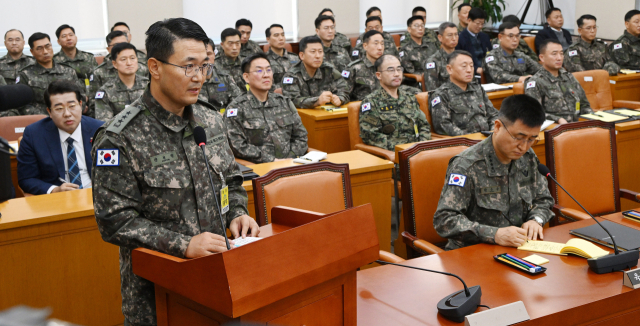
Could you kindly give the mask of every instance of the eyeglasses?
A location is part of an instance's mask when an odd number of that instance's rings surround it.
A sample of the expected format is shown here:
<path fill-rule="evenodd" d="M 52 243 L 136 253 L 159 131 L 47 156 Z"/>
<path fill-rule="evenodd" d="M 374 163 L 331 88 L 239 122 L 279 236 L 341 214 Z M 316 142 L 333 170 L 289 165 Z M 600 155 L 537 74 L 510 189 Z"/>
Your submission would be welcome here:
<path fill-rule="evenodd" d="M 458 33 L 452 33 L 450 34 L 444 34 L 444 37 L 447 38 L 452 39 L 460 37 Z"/>
<path fill-rule="evenodd" d="M 38 52 L 42 52 L 45 48 L 48 51 L 52 50 L 52 46 L 49 42 L 49 44 L 47 44 L 43 46 L 39 46 L 35 48 L 35 51 Z"/>
<path fill-rule="evenodd" d="M 520 39 L 521 35 L 519 34 L 507 34 L 509 35 L 502 33 L 501 34 L 510 39 Z"/>
<path fill-rule="evenodd" d="M 425 25 L 423 24 L 415 24 L 410 26 L 413 28 L 418 29 L 424 29 L 425 27 Z"/>
<path fill-rule="evenodd" d="M 325 31 L 331 31 L 335 30 L 335 25 L 333 26 L 325 26 L 321 28 Z"/>
<path fill-rule="evenodd" d="M 201 66 L 198 66 L 193 64 L 189 64 L 185 66 L 181 66 L 177 65 L 157 59 L 160 63 L 171 65 L 180 68 L 185 69 L 185 76 L 188 77 L 193 77 L 199 73 L 200 72 L 202 72 L 204 76 L 208 77 L 212 74 L 213 70 L 213 65 L 209 64 L 205 64 Z"/>
<path fill-rule="evenodd" d="M 596 31 L 598 28 L 598 26 L 592 26 L 588 27 L 586 27 L 583 29 L 590 32 L 592 31 Z"/>
<path fill-rule="evenodd" d="M 394 67 L 390 67 L 385 70 L 385 71 L 389 73 L 393 73 L 397 71 L 398 73 L 402 74 L 404 70 L 404 68 L 402 67 L 392 68 Z"/>
<path fill-rule="evenodd" d="M 273 73 L 272 69 L 269 67 L 265 69 L 260 69 L 253 71 L 249 71 L 256 74 L 260 76 L 268 75 L 272 75 Z"/>
<path fill-rule="evenodd" d="M 522 138 L 514 137 L 510 132 L 506 126 L 506 124 L 501 120 L 499 120 L 502 124 L 511 137 L 513 139 L 520 144 L 525 144 L 530 146 L 534 146 L 538 142 L 538 138 L 537 137 L 533 139 L 527 138 Z"/>

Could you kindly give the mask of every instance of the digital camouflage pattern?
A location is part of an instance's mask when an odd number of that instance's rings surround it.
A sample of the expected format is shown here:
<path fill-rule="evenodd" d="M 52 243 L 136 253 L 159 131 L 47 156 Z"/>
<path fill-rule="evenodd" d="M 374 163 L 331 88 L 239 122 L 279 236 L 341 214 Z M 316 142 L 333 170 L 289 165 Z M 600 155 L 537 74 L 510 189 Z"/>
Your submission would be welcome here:
<path fill-rule="evenodd" d="M 297 64 L 300 60 L 299 56 L 293 53 L 288 52 L 286 49 L 283 49 L 283 55 L 281 56 L 273 52 L 270 47 L 267 54 L 273 73 L 273 86 L 272 91 L 278 88 L 282 88 L 282 82 L 285 72 L 289 70 L 293 65 Z"/>
<path fill-rule="evenodd" d="M 143 94 L 149 82 L 147 78 L 135 76 L 135 82 L 132 88 L 129 90 L 119 77 L 112 80 L 101 87 L 95 95 L 94 103 L 95 107 L 95 118 L 103 121 L 107 121 L 119 113 L 124 110 L 125 106 L 130 105 Z"/>
<path fill-rule="evenodd" d="M 65 63 L 76 71 L 77 78 L 81 82 L 88 93 L 90 92 L 90 77 L 92 73 L 98 65 L 94 55 L 88 52 L 82 51 L 76 48 L 76 54 L 75 58 L 71 59 L 61 50 L 53 56 L 53 60 L 57 63 Z"/>
<path fill-rule="evenodd" d="M 398 89 L 398 99 L 393 98 L 385 89 L 380 88 L 364 98 L 361 104 L 359 117 L 360 131 L 360 136 L 365 144 L 382 148 L 387 150 L 394 151 L 396 145 L 429 140 L 431 139 L 430 128 L 425 115 L 421 110 L 414 94 L 401 88 Z"/>
<path fill-rule="evenodd" d="M 346 35 L 336 31 L 335 34 L 334 41 L 333 39 L 332 43 L 339 47 L 345 49 L 346 53 L 350 54 L 352 49 L 350 40 Z"/>
<path fill-rule="evenodd" d="M 437 33 L 433 30 L 426 28 L 423 36 L 422 39 L 423 44 L 426 43 L 432 43 L 439 49 L 441 45 L 437 37 Z M 411 38 L 410 34 L 407 30 L 400 38 L 400 45 L 401 47 L 407 44 Z"/>
<path fill-rule="evenodd" d="M 248 42 L 244 44 L 241 44 L 241 48 L 240 50 L 239 57 L 245 58 L 252 54 L 256 53 L 260 53 L 264 52 L 261 46 L 252 40 L 248 40 Z M 215 54 L 215 60 L 217 60 L 224 56 L 224 50 L 220 44 L 217 44 L 214 50 Z"/>
<path fill-rule="evenodd" d="M 347 69 L 348 73 L 348 77 L 345 77 L 348 85 L 349 96 L 351 101 L 362 101 L 367 96 L 380 88 L 380 83 L 376 76 L 376 71 L 373 63 L 366 57 L 352 62 L 351 62 Z M 405 85 L 401 85 L 400 88 L 414 95 L 422 91 L 417 88 Z"/>
<path fill-rule="evenodd" d="M 266 103 L 260 102 L 250 91 L 245 94 L 236 98 L 230 103 L 229 108 L 224 115 L 224 120 L 226 124 L 228 140 L 235 157 L 255 163 L 271 162 L 275 159 L 296 158 L 305 154 L 307 150 L 307 131 L 303 125 L 295 107 L 291 101 L 283 95 L 275 93 L 269 93 Z"/>
<path fill-rule="evenodd" d="M 460 24 L 462 23 L 458 23 L 457 28 L 459 33 L 466 29 L 466 27 L 464 27 Z"/>
<path fill-rule="evenodd" d="M 29 65 L 36 63 L 35 59 L 33 57 L 23 54 L 22 53 L 20 59 L 14 60 L 8 53 L 6 55 L 0 58 L 0 74 L 5 80 L 7 85 L 15 84 L 18 75 L 20 70 Z"/>
<path fill-rule="evenodd" d="M 207 103 L 200 101 L 185 108 L 183 118 L 166 111 L 151 95 L 148 88 L 141 97 L 98 130 L 91 153 L 94 164 L 92 171 L 93 197 L 96 221 L 103 240 L 120 247 L 120 260 L 122 311 L 127 320 L 136 325 L 156 325 L 154 284 L 134 274 L 132 270 L 131 251 L 137 248 L 147 248 L 178 257 L 183 258 L 192 237 L 206 231 L 221 235 L 235 217 L 247 214 L 247 193 L 242 187 L 243 179 L 227 141 L 226 130 L 222 117 Z M 228 185 L 229 212 L 222 214 L 225 225 L 221 225 L 218 213 L 213 202 L 221 199 L 212 192 L 202 151 L 194 142 L 193 131 L 196 126 L 202 126 L 207 133 L 206 160 L 210 167 L 217 194 L 224 185 Z M 119 166 L 95 166 L 103 163 L 98 160 L 99 151 L 109 151 L 110 155 L 119 157 Z"/>
<path fill-rule="evenodd" d="M 576 72 L 589 70 L 602 69 L 606 70 L 611 76 L 616 76 L 621 68 L 616 63 L 612 61 L 607 45 L 601 41 L 595 40 L 591 43 L 588 43 L 581 38 L 575 43 L 571 44 L 564 54 L 564 68 L 569 72 Z"/>
<path fill-rule="evenodd" d="M 0 86 L 2 86 L 7 85 L 7 84 L 4 78 L 0 78 Z"/>
<path fill-rule="evenodd" d="M 417 74 L 423 74 L 425 70 L 425 61 L 438 51 L 439 47 L 434 43 L 427 43 L 423 40 L 421 45 L 418 45 L 414 40 L 409 37 L 409 39 L 406 44 L 400 47 L 399 52 L 401 63 L 406 73 Z"/>
<path fill-rule="evenodd" d="M 326 63 L 330 63 L 333 67 L 339 71 L 343 71 L 348 65 L 351 61 L 348 53 L 342 48 L 332 43 L 330 47 L 327 47 L 323 44 L 324 57 L 323 62 Z"/>
<path fill-rule="evenodd" d="M 424 67 L 425 71 L 423 77 L 423 78 L 427 92 L 432 92 L 442 85 L 450 80 L 448 71 L 447 71 L 446 67 L 448 63 L 448 54 L 445 50 L 441 48 L 434 54 L 430 57 L 425 60 Z"/>
<path fill-rule="evenodd" d="M 247 85 L 242 76 L 243 72 L 241 66 L 244 57 L 239 56 L 234 60 L 225 55 L 221 55 L 220 57 L 215 59 L 214 66 L 219 74 L 231 76 L 232 79 L 236 84 L 243 94 L 247 92 Z"/>
<path fill-rule="evenodd" d="M 515 51 L 519 51 L 523 53 L 530 58 L 536 62 L 540 61 L 539 60 L 538 56 L 529 46 L 526 41 L 522 38 L 520 38 L 519 43 Z M 495 38 L 491 40 L 492 48 L 495 49 L 499 47 L 500 41 L 498 38 Z"/>
<path fill-rule="evenodd" d="M 535 74 L 541 67 L 537 62 L 531 59 L 523 53 L 516 50 L 511 54 L 506 53 L 501 47 L 489 51 L 485 57 L 482 65 L 483 71 L 488 83 L 498 83 L 496 84 L 513 83 L 518 82 L 519 78 L 521 77 Z"/>
<path fill-rule="evenodd" d="M 549 191 L 546 178 L 538 172 L 537 167 L 540 162 L 531 148 L 519 159 L 508 164 L 503 164 L 497 159 L 491 136 L 460 153 L 450 160 L 446 175 L 445 181 L 434 217 L 434 227 L 439 235 L 448 239 L 445 250 L 450 250 L 481 243 L 495 244 L 495 235 L 498 229 L 513 225 L 518 227 L 537 216 L 547 223 L 553 216 L 551 209 L 554 203 Z"/>
<path fill-rule="evenodd" d="M 230 75 L 223 74 L 218 72 L 215 66 L 214 67 L 211 78 L 206 81 L 200 91 L 199 98 L 209 103 L 218 111 L 223 112 L 231 101 L 244 93 Z"/>
<path fill-rule="evenodd" d="M 640 70 L 640 38 L 634 36 L 625 30 L 623 35 L 609 45 L 609 52 L 613 61 L 622 69 Z"/>
<path fill-rule="evenodd" d="M 455 84 L 449 81 L 438 88 L 429 98 L 429 108 L 431 113 L 434 132 L 442 135 L 455 136 L 493 130 L 495 121 L 498 116 L 498 112 L 492 104 L 483 88 L 475 81 L 468 84 L 466 90 L 463 90 Z"/>
<path fill-rule="evenodd" d="M 384 50 L 383 54 L 390 54 L 395 56 L 399 58 L 399 53 L 396 46 L 395 42 L 393 38 L 390 34 L 386 32 L 382 32 L 384 40 Z M 366 57 L 366 52 L 363 48 L 363 43 L 364 33 L 358 37 L 356 41 L 356 45 L 351 52 L 351 61 L 355 60 Z"/>
<path fill-rule="evenodd" d="M 593 113 L 583 88 L 572 74 L 561 68 L 558 77 L 554 77 L 550 72 L 545 69 L 541 69 L 533 76 L 525 81 L 525 94 L 533 97 L 541 103 L 546 114 L 546 119 L 558 122 L 559 118 L 564 118 L 568 122 L 575 122 L 579 120 L 579 115 Z"/>
<path fill-rule="evenodd" d="M 315 108 L 315 103 L 322 92 L 328 91 L 338 96 L 343 105 L 349 102 L 348 86 L 340 71 L 336 70 L 332 65 L 323 62 L 321 66 L 316 71 L 314 76 L 310 76 L 305 68 L 304 63 L 301 61 L 290 68 L 285 74 L 283 80 L 283 94 L 291 99 L 296 108 Z M 291 78 L 290 82 L 284 79 Z"/>
<path fill-rule="evenodd" d="M 93 72 L 90 76 L 91 91 L 92 92 L 88 93 L 93 95 L 89 99 L 92 101 L 95 94 L 103 85 L 113 80 L 118 78 L 118 73 L 114 66 L 113 66 L 111 57 L 108 54 L 104 59 L 103 63 L 99 65 Z M 145 53 L 140 54 L 139 51 L 135 51 L 138 57 L 138 69 L 136 72 L 137 77 L 148 78 L 149 76 L 149 72 L 147 64 L 146 55 L 144 59 L 140 57 Z"/>

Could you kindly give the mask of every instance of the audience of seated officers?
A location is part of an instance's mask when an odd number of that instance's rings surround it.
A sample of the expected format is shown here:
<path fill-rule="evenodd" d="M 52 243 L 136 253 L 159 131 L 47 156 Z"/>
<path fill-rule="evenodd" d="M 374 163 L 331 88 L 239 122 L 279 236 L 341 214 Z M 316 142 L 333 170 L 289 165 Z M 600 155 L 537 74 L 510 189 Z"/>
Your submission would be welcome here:
<path fill-rule="evenodd" d="M 569 72 L 576 72 L 588 70 L 603 69 L 607 71 L 612 76 L 616 76 L 620 69 L 618 65 L 612 61 L 607 45 L 603 42 L 596 39 L 597 30 L 596 17 L 592 15 L 583 15 L 577 20 L 578 32 L 581 38 L 575 43 L 571 44 L 564 54 L 564 68 Z"/>
<path fill-rule="evenodd" d="M 458 44 L 456 47 L 457 50 L 464 50 L 472 55 L 474 66 L 474 73 L 478 76 L 482 74 L 482 63 L 486 55 L 492 48 L 489 36 L 481 31 L 484 25 L 487 16 L 483 9 L 477 8 L 472 8 L 469 12 L 467 22 L 467 28 L 459 34 Z"/>
<path fill-rule="evenodd" d="M 53 60 L 57 63 L 64 63 L 73 68 L 76 72 L 77 77 L 84 86 L 88 95 L 90 91 L 90 76 L 95 68 L 98 66 L 97 62 L 93 54 L 77 49 L 77 38 L 74 28 L 66 24 L 59 26 L 56 31 L 57 43 L 61 46 L 61 50 L 53 56 Z"/>
<path fill-rule="evenodd" d="M 243 76 L 250 88 L 247 93 L 236 98 L 230 103 L 224 116 L 227 132 L 228 141 L 235 157 L 255 163 L 261 163 L 290 158 L 294 158 L 304 155 L 307 150 L 307 132 L 301 121 L 296 108 L 291 100 L 284 96 L 270 91 L 273 83 L 273 71 L 266 53 L 257 53 L 249 56 L 242 62 Z"/>
<path fill-rule="evenodd" d="M 33 57 L 23 54 L 25 43 L 24 35 L 20 30 L 14 29 L 10 29 L 5 33 L 4 40 L 4 44 L 8 52 L 5 56 L 0 57 L 0 78 L 3 78 L 6 82 L 6 84 L 15 84 L 19 71 L 28 65 L 35 63 L 35 59 Z"/>
<path fill-rule="evenodd" d="M 640 10 L 633 9 L 626 13 L 624 18 L 626 31 L 624 31 L 623 35 L 609 45 L 610 54 L 614 62 L 622 69 L 640 70 L 640 49 Z"/>
<path fill-rule="evenodd" d="M 267 41 L 269 45 L 269 49 L 266 54 L 271 64 L 271 68 L 273 72 L 273 86 L 272 90 L 281 89 L 282 87 L 282 80 L 284 77 L 284 73 L 290 69 L 290 67 L 298 63 L 300 59 L 296 54 L 288 52 L 285 48 L 286 40 L 283 26 L 278 24 L 273 24 L 267 28 L 265 32 Z M 336 42 L 335 37 L 332 43 Z"/>
<path fill-rule="evenodd" d="M 392 36 L 388 33 L 383 31 L 382 20 L 380 16 L 373 15 L 368 17 L 365 23 L 365 33 L 372 30 L 378 31 L 382 33 L 385 43 L 385 47 L 384 54 L 389 54 L 399 56 L 399 52 L 398 51 L 394 40 Z M 363 58 L 365 55 L 362 42 L 363 42 L 364 33 L 358 37 L 356 44 L 354 49 L 351 54 L 351 59 L 355 60 L 359 58 Z"/>
<path fill-rule="evenodd" d="M 472 6 L 468 3 L 463 3 L 458 6 L 458 14 L 459 24 L 457 25 L 457 29 L 459 33 L 463 31 L 467 28 L 468 24 L 468 18 L 469 12 L 472 8 Z"/>
<path fill-rule="evenodd" d="M 375 61 L 376 77 L 379 81 L 381 87 L 365 97 L 361 103 L 359 120 L 360 128 L 360 136 L 365 144 L 382 148 L 387 150 L 394 151 L 396 145 L 429 140 L 431 139 L 430 128 L 425 115 L 420 109 L 414 93 L 400 87 L 403 77 L 403 69 L 397 57 L 390 55 L 383 55 Z"/>
<path fill-rule="evenodd" d="M 221 73 L 213 66 L 211 74 L 207 78 L 200 91 L 199 95 L 199 99 L 207 102 L 213 106 L 219 112 L 223 113 L 228 105 L 234 98 L 243 94 L 244 93 L 230 75 Z M 215 59 L 215 42 L 210 38 L 206 48 L 206 52 L 209 59 L 209 64 L 214 65 Z"/>
<path fill-rule="evenodd" d="M 340 72 L 331 65 L 323 62 L 323 49 L 322 41 L 316 36 L 307 36 L 300 40 L 299 45 L 299 56 L 301 61 L 292 67 L 286 72 L 282 82 L 283 86 L 283 94 L 293 101 L 296 108 L 313 108 L 327 104 L 331 104 L 335 106 L 340 106 L 349 102 L 348 86 L 346 81 L 342 76 Z"/>
<path fill-rule="evenodd" d="M 532 50 L 524 39 L 520 37 L 518 46 L 515 50 L 523 53 L 529 57 L 536 62 L 538 62 L 538 55 Z M 517 16 L 513 15 L 508 15 L 503 18 L 502 23 L 515 23 L 520 31 L 521 23 Z M 495 38 L 491 40 L 493 49 L 498 48 L 500 43 L 500 38 Z"/>
<path fill-rule="evenodd" d="M 135 46 L 130 43 L 125 42 L 114 45 L 111 51 L 112 64 L 117 72 L 117 76 L 106 83 L 96 92 L 94 101 L 95 109 L 95 118 L 99 120 L 106 121 L 112 118 L 123 110 L 126 106 L 131 104 L 143 94 L 145 89 L 148 84 L 148 78 L 135 75 L 139 67 Z"/>
<path fill-rule="evenodd" d="M 92 137 L 104 122 L 82 115 L 82 97 L 81 90 L 73 80 L 56 80 L 49 84 L 44 93 L 43 97 L 49 117 L 29 125 L 25 129 L 17 158 L 18 183 L 23 191 L 30 194 L 36 195 L 87 188 L 91 188 L 91 177 L 92 159 L 90 154 Z"/>
<path fill-rule="evenodd" d="M 347 53 L 350 54 L 352 49 L 350 39 L 344 34 L 337 31 L 337 29 L 336 28 L 335 35 L 335 36 L 332 42 L 332 44 L 334 44 L 339 47 L 344 48 Z M 336 18 L 333 12 L 330 8 L 324 8 L 319 14 L 318 16 L 329 16 L 334 18 L 335 19 Z"/>
<path fill-rule="evenodd" d="M 514 23 L 508 22 L 500 24 L 498 37 L 500 41 L 498 47 L 490 51 L 486 56 L 483 65 L 484 74 L 488 82 L 502 84 L 507 83 L 522 82 L 529 77 L 537 72 L 542 67 L 536 62 L 523 53 L 517 50 L 520 38 L 520 31 L 518 25 Z"/>
<path fill-rule="evenodd" d="M 246 85 L 242 77 L 243 71 L 242 73 L 241 64 L 244 56 L 240 55 L 241 47 L 241 34 L 237 29 L 229 28 L 222 30 L 220 48 L 224 51 L 217 53 L 214 65 L 216 69 L 219 73 L 231 76 L 243 94 L 246 93 L 247 89 Z"/>
<path fill-rule="evenodd" d="M 543 240 L 543 225 L 549 221 L 554 214 L 551 210 L 554 201 L 550 194 L 546 178 L 536 170 L 540 162 L 531 147 L 536 142 L 541 126 L 545 120 L 545 115 L 539 103 L 534 99 L 525 95 L 515 95 L 506 98 L 503 102 L 498 117 L 494 122 L 493 134 L 481 142 L 465 150 L 450 160 L 437 209 L 434 215 L 434 227 L 439 235 L 448 239 L 445 249 L 450 250 L 481 243 L 497 244 L 502 246 L 519 247 L 528 240 Z"/>
<path fill-rule="evenodd" d="M 466 51 L 456 50 L 448 56 L 447 70 L 450 75 L 450 81 L 444 84 L 434 91 L 430 98 L 429 108 L 431 113 L 434 132 L 443 135 L 454 136 L 493 130 L 494 123 L 498 116 L 498 112 L 479 83 L 474 80 L 472 55 Z"/>
<path fill-rule="evenodd" d="M 430 29 L 425 28 L 422 37 L 422 43 L 435 43 L 437 49 L 440 47 L 440 43 L 438 40 L 436 32 Z M 421 6 L 416 6 L 412 11 L 411 16 L 418 16 L 422 17 L 423 23 L 426 24 L 427 20 L 427 13 L 425 8 Z M 401 47 L 407 44 L 411 37 L 409 29 L 400 38 L 400 45 Z"/>
<path fill-rule="evenodd" d="M 543 69 L 541 69 L 532 77 L 526 80 L 525 93 L 526 94 L 538 100 L 546 113 L 546 118 L 560 124 L 564 124 L 570 122 L 577 122 L 579 119 L 579 115 L 593 113 L 590 104 L 582 87 L 572 73 L 568 72 L 562 67 L 564 59 L 564 55 L 561 44 L 556 40 L 552 39 L 548 39 L 541 43 L 539 50 Z"/>
<path fill-rule="evenodd" d="M 263 52 L 262 47 L 255 42 L 250 40 L 253 25 L 248 19 L 242 18 L 237 20 L 235 24 L 235 29 L 240 32 L 240 50 L 239 55 L 242 59 L 254 53 Z M 220 45 L 215 48 L 214 53 L 217 59 L 224 54 L 224 49 Z"/>
<path fill-rule="evenodd" d="M 410 35 L 409 40 L 405 39 L 406 43 L 399 48 L 399 55 L 404 69 L 406 73 L 417 74 L 423 74 L 425 69 L 424 66 L 425 60 L 437 52 L 440 45 L 435 42 L 425 42 L 424 38 L 425 24 L 422 16 L 412 16 L 407 21 L 407 29 Z"/>
<path fill-rule="evenodd" d="M 118 31 L 120 31 L 124 33 L 127 39 L 127 42 L 131 43 L 132 41 L 132 35 L 129 27 L 126 23 L 122 22 L 118 22 L 114 24 L 115 25 L 111 28 L 111 32 Z M 147 64 L 147 54 L 139 50 L 136 50 L 136 54 L 138 58 L 138 62 L 141 63 L 146 66 Z M 142 76 L 147 78 L 147 75 Z M 107 59 L 105 56 L 105 60 Z"/>
<path fill-rule="evenodd" d="M 443 84 L 449 81 L 449 74 L 447 70 L 448 57 L 455 49 L 458 43 L 459 35 L 456 25 L 450 22 L 443 22 L 438 29 L 438 39 L 441 44 L 441 48 L 434 54 L 426 60 L 425 67 L 425 72 L 423 76 L 423 80 L 427 91 L 432 92 Z"/>
<path fill-rule="evenodd" d="M 321 39 L 324 53 L 324 62 L 333 65 L 336 69 L 340 71 L 344 70 L 351 61 L 348 52 L 343 48 L 333 43 L 335 36 L 335 19 L 330 16 L 320 16 L 315 19 L 315 31 L 317 36 Z"/>
<path fill-rule="evenodd" d="M 563 15 L 559 8 L 549 8 L 545 13 L 545 15 L 548 25 L 538 32 L 535 38 L 535 46 L 539 55 L 541 52 L 541 47 L 543 42 L 548 39 L 552 39 L 558 41 L 562 46 L 563 51 L 566 51 L 572 43 L 571 33 L 562 27 L 564 23 Z"/>

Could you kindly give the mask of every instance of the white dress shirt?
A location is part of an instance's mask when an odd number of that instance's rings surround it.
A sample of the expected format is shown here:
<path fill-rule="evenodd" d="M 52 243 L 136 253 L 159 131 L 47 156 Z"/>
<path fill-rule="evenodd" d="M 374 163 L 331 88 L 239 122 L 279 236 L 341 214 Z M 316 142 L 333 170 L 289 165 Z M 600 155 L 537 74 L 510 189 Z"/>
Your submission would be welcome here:
<path fill-rule="evenodd" d="M 70 134 L 58 128 L 60 140 L 65 173 L 65 180 L 70 183 L 68 172 L 67 153 L 67 147 L 68 145 L 67 140 L 70 136 L 74 140 L 73 145 L 75 149 L 75 153 L 81 178 L 82 188 L 91 188 L 91 179 L 86 165 L 84 148 L 81 127 L 81 122 L 72 134 Z M 58 186 L 53 185 L 48 189 L 47 194 L 51 193 L 53 189 Z"/>

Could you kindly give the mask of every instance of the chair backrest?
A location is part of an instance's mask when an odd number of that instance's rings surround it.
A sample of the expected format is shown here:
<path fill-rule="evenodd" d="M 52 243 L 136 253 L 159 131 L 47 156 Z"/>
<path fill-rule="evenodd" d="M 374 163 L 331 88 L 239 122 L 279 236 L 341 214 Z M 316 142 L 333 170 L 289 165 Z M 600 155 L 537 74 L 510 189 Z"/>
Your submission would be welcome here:
<path fill-rule="evenodd" d="M 486 84 L 488 83 L 484 70 L 480 73 L 480 75 L 481 79 L 480 77 L 481 84 Z"/>
<path fill-rule="evenodd" d="M 604 70 L 589 70 L 591 71 L 574 72 L 573 74 L 584 90 L 589 101 L 591 108 L 596 111 L 613 109 L 612 96 L 608 72 Z"/>
<path fill-rule="evenodd" d="M 352 102 L 347 105 L 348 117 L 348 124 L 350 144 L 350 149 L 355 150 L 356 144 L 363 144 L 360 134 L 359 116 L 360 110 L 361 100 L 356 102 Z"/>
<path fill-rule="evenodd" d="M 535 36 L 528 36 L 523 38 L 524 40 L 531 49 L 536 53 L 537 53 L 537 50 L 535 44 Z"/>
<path fill-rule="evenodd" d="M 96 60 L 98 65 L 102 64 L 104 60 L 105 56 L 96 56 L 95 58 Z"/>
<path fill-rule="evenodd" d="M 430 113 L 429 106 L 429 97 L 428 92 L 421 92 L 423 93 L 418 93 L 416 96 L 420 109 L 425 115 L 428 122 L 430 126 L 432 136 L 442 136 L 439 134 L 435 133 L 435 132 L 432 121 L 432 117 Z"/>
<path fill-rule="evenodd" d="M 393 39 L 397 48 L 398 47 L 400 46 L 400 41 L 401 35 L 399 34 L 392 34 Z"/>
<path fill-rule="evenodd" d="M 614 124 L 598 121 L 586 121 L 560 125 L 551 130 L 545 132 L 545 147 L 546 161 L 553 177 L 562 185 L 581 203 L 594 215 L 610 214 L 620 210 L 616 138 Z M 561 206 L 583 211 L 564 191 L 552 182 L 549 182 L 550 191 L 556 203 Z"/>
<path fill-rule="evenodd" d="M 464 138 L 451 138 L 419 143 L 398 153 L 402 189 L 404 226 L 406 231 L 419 238 L 435 244 L 447 241 L 438 235 L 433 226 L 433 219 L 446 177 L 446 172 L 450 159 L 480 141 Z"/>
<path fill-rule="evenodd" d="M 524 94 L 524 83 L 517 83 L 513 84 L 513 91 L 514 95 Z"/>
<path fill-rule="evenodd" d="M 292 52 L 292 45 L 289 43 L 285 43 L 284 47 L 288 52 Z M 267 42 L 267 44 L 262 45 L 262 48 L 265 53 L 269 51 L 270 46 Z"/>
<path fill-rule="evenodd" d="M 357 41 L 358 37 L 356 35 L 355 37 L 351 37 L 350 40 L 352 48 L 355 48 Z"/>
<path fill-rule="evenodd" d="M 4 138 L 8 141 L 16 141 L 22 136 L 25 127 L 33 123 L 43 119 L 47 117 L 46 115 L 28 115 L 24 116 L 20 116 L 0 117 L 0 137 Z"/>
<path fill-rule="evenodd" d="M 261 226 L 270 223 L 270 217 L 271 209 L 276 206 L 285 206 L 307 210 L 325 214 L 335 212 L 353 207 L 350 176 L 348 164 L 338 164 L 327 162 L 315 163 L 289 167 L 273 170 L 262 176 L 252 180 L 257 223 Z"/>

